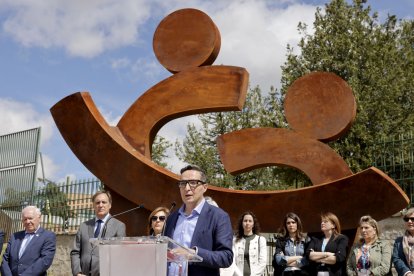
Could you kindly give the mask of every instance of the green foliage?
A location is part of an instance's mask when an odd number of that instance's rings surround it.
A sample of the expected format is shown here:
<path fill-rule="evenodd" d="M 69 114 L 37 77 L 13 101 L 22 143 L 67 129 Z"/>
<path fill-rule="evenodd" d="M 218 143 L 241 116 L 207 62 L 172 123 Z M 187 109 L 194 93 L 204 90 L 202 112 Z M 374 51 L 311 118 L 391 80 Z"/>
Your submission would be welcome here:
<path fill-rule="evenodd" d="M 316 71 L 326 71 L 335 73 L 347 81 L 353 90 L 357 101 L 357 118 L 350 132 L 343 138 L 331 144 L 346 161 L 355 172 L 370 166 L 373 161 L 373 144 L 381 138 L 405 132 L 413 126 L 414 68 L 414 23 L 410 21 L 398 21 L 395 16 L 390 16 L 381 24 L 376 13 L 371 13 L 371 9 L 364 0 L 355 0 L 350 5 L 344 0 L 334 0 L 325 6 L 325 10 L 318 9 L 315 16 L 314 33 L 310 34 L 306 25 L 300 23 L 298 28 L 303 37 L 299 44 L 301 54 L 296 54 L 293 48 L 289 45 L 287 60 L 283 67 L 282 84 L 282 99 L 291 83 L 299 77 L 309 72 Z"/>
<path fill-rule="evenodd" d="M 59 216 L 63 218 L 63 220 L 67 220 L 68 218 L 75 217 L 74 212 L 70 208 L 67 196 L 67 194 L 62 191 L 59 186 L 52 182 L 49 182 L 44 189 L 40 190 L 35 196 L 35 202 L 38 202 L 37 206 L 41 209 L 42 214 L 47 215 Z"/>
<path fill-rule="evenodd" d="M 285 168 L 271 167 L 261 168 L 234 176 L 228 174 L 225 170 L 218 154 L 216 140 L 220 135 L 234 131 L 247 128 L 268 127 L 286 127 L 286 123 L 284 118 L 280 100 L 280 94 L 272 88 L 270 92 L 264 98 L 259 87 L 256 87 L 248 92 L 245 105 L 241 112 L 222 112 L 199 115 L 202 126 L 199 130 L 193 125 L 187 125 L 187 135 L 182 143 L 176 141 L 176 153 L 179 158 L 187 163 L 198 164 L 206 173 L 210 183 L 219 186 L 237 189 L 248 190 L 269 190 L 290 188 L 292 182 L 302 186 L 306 179 L 302 176 L 298 176 L 298 172 Z"/>
<path fill-rule="evenodd" d="M 153 143 L 152 147 L 152 151 L 151 155 L 152 161 L 163 167 L 167 167 L 168 164 L 167 164 L 165 160 L 168 156 L 166 152 L 171 146 L 172 148 L 172 143 L 171 143 L 163 137 L 158 135 L 157 135 Z"/>
<path fill-rule="evenodd" d="M 3 201 L 1 205 L 2 209 L 9 209 L 14 210 L 14 207 L 24 205 L 25 202 L 30 202 L 32 191 L 30 190 L 23 190 L 19 191 L 18 189 L 10 187 L 9 187 L 4 190 L 4 197 Z"/>
<path fill-rule="evenodd" d="M 316 10 L 312 33 L 304 23 L 299 23 L 298 30 L 302 37 L 298 45 L 298 50 L 289 45 L 287 47 L 288 52 L 286 61 L 282 67 L 281 89 L 280 94 L 273 88 L 264 98 L 258 87 L 250 90 L 242 112 L 230 112 L 199 115 L 202 125 L 199 130 L 193 125 L 188 126 L 188 134 L 183 143 L 176 143 L 176 153 L 181 160 L 200 165 L 206 172 L 213 184 L 238 189 L 281 189 L 301 186 L 309 184 L 309 180 L 299 172 L 295 170 L 272 167 L 259 169 L 233 177 L 226 173 L 219 159 L 215 140 L 219 135 L 244 128 L 264 127 L 287 128 L 282 106 L 288 88 L 298 78 L 313 71 L 322 71 L 333 72 L 346 80 L 353 90 L 358 105 L 356 121 L 347 135 L 330 144 L 345 160 L 354 172 L 367 168 L 373 163 L 374 149 L 373 144 L 383 138 L 406 132 L 414 123 L 414 21 L 400 21 L 394 16 L 388 16 L 384 22 L 380 22 L 377 14 L 372 12 L 366 0 L 355 0 L 351 3 L 344 0 L 333 0 L 323 8 Z"/>

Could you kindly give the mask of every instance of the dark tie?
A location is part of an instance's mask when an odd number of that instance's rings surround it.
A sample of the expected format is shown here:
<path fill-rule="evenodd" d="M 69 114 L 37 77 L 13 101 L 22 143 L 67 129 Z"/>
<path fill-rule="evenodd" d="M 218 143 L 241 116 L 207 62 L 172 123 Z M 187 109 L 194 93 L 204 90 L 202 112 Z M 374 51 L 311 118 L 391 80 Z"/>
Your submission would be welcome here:
<path fill-rule="evenodd" d="M 100 219 L 99 219 L 95 222 L 97 222 L 97 226 L 95 231 L 94 234 L 94 238 L 98 238 L 100 231 L 101 227 L 101 223 L 104 222 Z"/>

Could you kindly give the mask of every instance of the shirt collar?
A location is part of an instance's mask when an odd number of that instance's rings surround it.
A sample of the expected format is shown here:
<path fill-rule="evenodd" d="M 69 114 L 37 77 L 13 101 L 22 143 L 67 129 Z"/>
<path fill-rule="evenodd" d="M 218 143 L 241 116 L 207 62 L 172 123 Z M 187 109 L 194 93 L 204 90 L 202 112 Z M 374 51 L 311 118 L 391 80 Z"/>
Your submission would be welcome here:
<path fill-rule="evenodd" d="M 197 213 L 196 214 L 200 215 L 201 213 L 202 208 L 203 208 L 206 201 L 204 198 L 203 198 L 201 202 L 193 209 L 191 214 Z M 184 206 L 183 204 L 179 210 L 179 212 L 181 215 L 185 215 L 185 203 Z"/>
<path fill-rule="evenodd" d="M 33 232 L 29 233 L 30 232 L 25 231 L 25 235 L 29 234 L 33 235 L 36 234 L 40 227 L 40 224 L 37 229 Z"/>
<path fill-rule="evenodd" d="M 102 219 L 101 219 L 104 224 L 107 220 L 108 220 L 111 215 L 109 213 Z M 95 223 L 100 219 L 96 217 L 95 217 Z"/>

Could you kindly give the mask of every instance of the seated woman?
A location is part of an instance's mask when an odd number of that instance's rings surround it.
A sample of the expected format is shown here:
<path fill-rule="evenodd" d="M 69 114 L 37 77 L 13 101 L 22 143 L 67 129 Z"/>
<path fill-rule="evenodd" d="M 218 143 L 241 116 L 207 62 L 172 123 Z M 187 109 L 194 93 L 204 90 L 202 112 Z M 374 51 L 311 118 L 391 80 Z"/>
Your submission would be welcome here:
<path fill-rule="evenodd" d="M 165 221 L 167 218 L 169 214 L 169 209 L 165 207 L 158 207 L 152 211 L 148 218 L 147 231 L 147 235 L 157 236 L 158 235 L 162 234 L 164 227 Z"/>
<path fill-rule="evenodd" d="M 321 230 L 324 235 L 319 238 L 312 238 L 306 253 L 311 263 L 315 272 L 311 273 L 313 275 L 323 276 L 328 275 L 330 276 L 337 275 L 335 276 L 346 275 L 346 260 L 348 244 L 348 239 L 345 235 L 341 235 L 341 231 L 339 219 L 332 213 L 328 212 L 321 215 Z"/>
<path fill-rule="evenodd" d="M 398 237 L 395 241 L 392 256 L 392 261 L 397 272 L 399 276 L 414 276 L 414 207 L 407 210 L 404 216 L 405 226 L 406 231 L 402 237 Z"/>
<path fill-rule="evenodd" d="M 349 276 L 356 275 L 374 275 L 378 276 L 387 275 L 391 275 L 391 246 L 388 242 L 379 240 L 379 231 L 377 222 L 370 216 L 364 216 L 360 218 L 359 226 L 360 240 L 352 247 L 347 264 L 347 273 Z"/>
<path fill-rule="evenodd" d="M 274 276 L 299 275 L 308 275 L 306 268 L 308 261 L 304 255 L 310 240 L 302 231 L 302 224 L 300 219 L 295 213 L 289 213 L 284 217 L 282 234 L 283 235 L 276 240 L 275 252 L 272 264 L 274 268 Z"/>

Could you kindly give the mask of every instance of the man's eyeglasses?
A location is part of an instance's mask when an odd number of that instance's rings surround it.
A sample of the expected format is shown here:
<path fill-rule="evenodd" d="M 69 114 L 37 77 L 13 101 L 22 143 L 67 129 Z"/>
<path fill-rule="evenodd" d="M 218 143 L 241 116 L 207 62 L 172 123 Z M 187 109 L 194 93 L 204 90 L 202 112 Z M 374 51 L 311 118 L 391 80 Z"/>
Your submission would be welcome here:
<path fill-rule="evenodd" d="M 405 217 L 402 219 L 406 222 L 410 221 L 413 222 L 414 222 L 414 217 Z"/>
<path fill-rule="evenodd" d="M 156 221 L 159 219 L 159 221 L 163 222 L 164 220 L 165 222 L 166 216 L 152 216 L 151 219 L 151 221 L 155 222 Z"/>
<path fill-rule="evenodd" d="M 191 189 L 194 189 L 203 184 L 205 184 L 206 183 L 200 180 L 180 180 L 182 181 L 178 181 L 178 184 L 179 188 L 184 189 L 187 185 L 188 184 Z"/>

